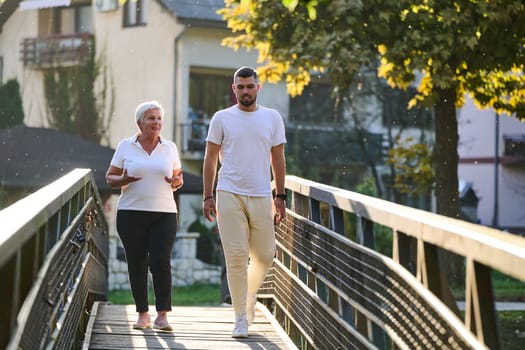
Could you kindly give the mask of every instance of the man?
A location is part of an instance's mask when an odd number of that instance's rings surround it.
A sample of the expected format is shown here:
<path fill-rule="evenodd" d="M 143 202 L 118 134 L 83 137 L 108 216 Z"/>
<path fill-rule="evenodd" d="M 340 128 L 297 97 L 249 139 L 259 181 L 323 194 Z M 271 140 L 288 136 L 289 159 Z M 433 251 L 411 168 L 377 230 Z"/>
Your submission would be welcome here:
<path fill-rule="evenodd" d="M 203 214 L 211 223 L 216 215 L 226 262 L 228 283 L 235 316 L 235 324 L 231 337 L 244 338 L 248 336 L 248 327 L 253 322 L 256 294 L 272 264 L 275 251 L 274 224 L 279 224 L 285 217 L 285 166 L 284 145 L 286 141 L 284 123 L 279 113 L 256 103 L 260 85 L 255 69 L 248 67 L 241 67 L 234 74 L 232 88 L 237 100 L 237 104 L 215 113 L 209 125 L 203 168 Z M 218 158 L 221 162 L 216 191 L 216 203 L 213 194 Z M 276 195 L 272 205 L 271 172 L 273 173 Z"/>

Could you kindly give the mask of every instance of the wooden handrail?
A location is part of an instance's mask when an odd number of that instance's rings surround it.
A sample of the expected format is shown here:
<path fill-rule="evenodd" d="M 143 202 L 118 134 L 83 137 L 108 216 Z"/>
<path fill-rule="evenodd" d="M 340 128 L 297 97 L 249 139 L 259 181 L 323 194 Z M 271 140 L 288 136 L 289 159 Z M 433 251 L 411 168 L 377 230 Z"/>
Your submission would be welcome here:
<path fill-rule="evenodd" d="M 0 285 L 2 300 L 0 304 L 0 348 L 13 349 L 23 348 L 40 349 L 54 343 L 58 348 L 66 349 L 63 344 L 74 344 L 78 335 L 85 308 L 96 299 L 104 299 L 107 292 L 107 266 L 108 228 L 103 212 L 103 208 L 91 169 L 76 169 L 56 181 L 0 211 L 0 226 L 2 230 L 0 237 L 0 271 L 3 281 Z"/>
<path fill-rule="evenodd" d="M 428 342 L 429 347 L 473 349 L 500 349 L 496 310 L 490 273 L 495 270 L 525 283 L 525 270 L 520 267 L 525 265 L 525 239 L 502 231 L 420 210 L 293 176 L 286 176 L 289 218 L 275 229 L 278 245 L 274 268 L 259 292 L 259 298 L 273 300 L 276 318 L 294 335 L 316 348 L 333 348 L 339 346 L 350 348 L 374 348 L 374 344 L 389 342 L 392 348 L 408 348 Z M 465 315 L 462 319 L 437 257 L 441 250 L 465 258 Z M 382 256 L 375 246 L 378 226 L 391 233 L 392 257 Z M 355 224 L 348 226 L 350 216 Z M 433 332 L 439 323 L 439 333 Z"/>

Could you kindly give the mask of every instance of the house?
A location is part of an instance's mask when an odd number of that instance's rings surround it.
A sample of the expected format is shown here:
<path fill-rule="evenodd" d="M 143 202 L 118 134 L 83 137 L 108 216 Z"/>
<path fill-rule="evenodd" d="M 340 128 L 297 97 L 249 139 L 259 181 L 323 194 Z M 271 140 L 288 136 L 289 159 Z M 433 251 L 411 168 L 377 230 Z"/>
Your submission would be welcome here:
<path fill-rule="evenodd" d="M 477 215 L 481 224 L 507 230 L 515 234 L 525 235 L 525 171 L 525 124 L 512 116 L 504 115 L 499 115 L 490 109 L 480 110 L 467 98 L 467 103 L 458 113 L 458 133 L 460 137 L 458 149 L 459 158 L 458 173 L 459 178 L 467 180 L 479 199 Z"/>
<path fill-rule="evenodd" d="M 2 3 L 2 8 L 10 7 L 10 11 L 2 12 L 0 41 L 1 69 L 3 79 L 17 77 L 22 87 L 22 95 L 27 126 L 46 126 L 47 107 L 43 79 L 52 59 L 60 65 L 84 64 L 87 55 L 94 49 L 96 58 L 107 73 L 107 81 L 114 92 L 112 99 L 114 107 L 109 112 L 111 121 L 108 125 L 108 146 L 115 147 L 119 140 L 136 132 L 133 116 L 137 104 L 147 100 L 158 100 L 166 110 L 163 131 L 164 136 L 175 140 L 180 147 L 186 170 L 199 174 L 202 160 L 202 148 L 199 124 L 205 123 L 214 111 L 232 104 L 231 81 L 234 70 L 242 65 L 256 65 L 256 52 L 236 51 L 221 45 L 222 39 L 231 33 L 216 11 L 225 6 L 222 0 L 195 1 L 191 0 L 130 0 L 122 4 L 117 0 L 98 0 L 93 2 L 84 0 L 15 0 Z M 283 86 L 271 86 L 260 95 L 261 102 L 287 112 L 288 98 Z"/>
<path fill-rule="evenodd" d="M 107 122 L 107 146 L 115 147 L 120 139 L 131 136 L 137 131 L 134 116 L 135 107 L 143 101 L 157 100 L 166 108 L 162 135 L 176 141 L 180 151 L 185 173 L 200 176 L 203 156 L 202 140 L 204 136 L 202 127 L 215 110 L 232 104 L 231 81 L 234 70 L 242 65 L 256 65 L 255 52 L 234 51 L 221 45 L 221 40 L 230 33 L 216 11 L 224 6 L 223 1 L 215 0 L 198 1 L 188 0 L 139 0 L 122 3 L 117 0 L 11 0 L 0 3 L 0 81 L 17 78 L 21 87 L 26 126 L 49 127 L 45 77 L 54 67 L 73 67 L 85 65 L 90 53 L 94 52 L 97 61 L 107 75 L 103 79 L 108 85 L 108 102 L 102 112 Z M 261 93 L 260 102 L 286 111 L 287 96 L 284 87 L 274 86 Z M 200 197 L 181 203 L 181 212 L 193 213 L 196 205 L 200 206 Z M 183 227 L 194 220 L 189 218 L 180 223 Z"/>

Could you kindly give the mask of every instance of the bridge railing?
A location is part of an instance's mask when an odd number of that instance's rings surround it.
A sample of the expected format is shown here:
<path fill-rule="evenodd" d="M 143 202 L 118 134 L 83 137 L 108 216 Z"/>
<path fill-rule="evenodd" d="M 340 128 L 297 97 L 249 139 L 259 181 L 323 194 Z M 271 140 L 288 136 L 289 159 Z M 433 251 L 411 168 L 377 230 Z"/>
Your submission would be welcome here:
<path fill-rule="evenodd" d="M 272 272 L 258 294 L 272 310 L 275 316 L 302 349 L 499 349 L 498 322 L 492 290 L 491 271 L 495 270 L 525 282 L 525 239 L 493 229 L 442 216 L 299 178 L 294 176 L 286 176 L 286 188 L 289 196 L 287 221 L 276 228 L 277 252 Z M 461 316 L 439 263 L 442 250 L 463 257 L 465 268 L 465 314 Z M 392 258 L 380 254 L 376 246 L 378 233 L 386 230 L 391 234 Z"/>
<path fill-rule="evenodd" d="M 0 349 L 75 349 L 81 344 L 92 303 L 97 300 L 106 300 L 107 288 L 108 229 L 103 213 L 102 204 L 90 169 L 76 169 L 49 185 L 0 211 L 0 275 L 2 279 L 0 286 Z"/>

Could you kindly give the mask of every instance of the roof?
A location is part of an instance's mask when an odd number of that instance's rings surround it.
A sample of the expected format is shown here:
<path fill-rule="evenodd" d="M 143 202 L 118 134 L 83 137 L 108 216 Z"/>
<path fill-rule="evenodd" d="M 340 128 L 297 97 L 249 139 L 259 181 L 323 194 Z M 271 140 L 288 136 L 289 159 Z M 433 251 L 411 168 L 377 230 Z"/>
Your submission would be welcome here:
<path fill-rule="evenodd" d="M 226 28 L 226 24 L 221 15 L 217 14 L 217 10 L 225 7 L 224 0 L 157 0 L 174 15 L 180 23 L 202 27 L 217 27 Z"/>
<path fill-rule="evenodd" d="M 9 18 L 17 9 L 21 0 L 12 0 L 8 1 L 0 1 L 0 33 L 2 30 L 2 28 Z"/>
<path fill-rule="evenodd" d="M 101 192 L 119 192 L 118 188 L 112 190 L 105 180 L 105 174 L 114 152 L 112 148 L 102 146 L 94 142 L 52 129 L 46 128 L 36 128 L 22 126 L 9 129 L 0 130 L 0 177 L 0 185 L 6 187 L 31 188 L 35 189 L 44 186 L 61 177 L 76 168 L 88 168 L 92 169 L 97 186 Z M 185 185 L 178 193 L 202 193 L 202 180 L 200 176 L 189 174 L 184 174 Z"/>
<path fill-rule="evenodd" d="M 204 27 L 226 28 L 226 24 L 222 17 L 215 12 L 218 10 L 225 7 L 224 0 L 158 0 L 165 8 L 175 16 L 180 23 L 193 26 Z M 21 0 L 10 0 L 6 1 L 0 1 L 0 32 L 3 25 L 13 13 L 13 12 L 17 10 Z"/>
<path fill-rule="evenodd" d="M 473 188 L 473 184 L 471 181 L 467 181 L 459 178 L 458 185 L 459 199 L 464 203 L 468 203 L 477 204 L 479 200 L 479 199 L 475 192 Z"/>

